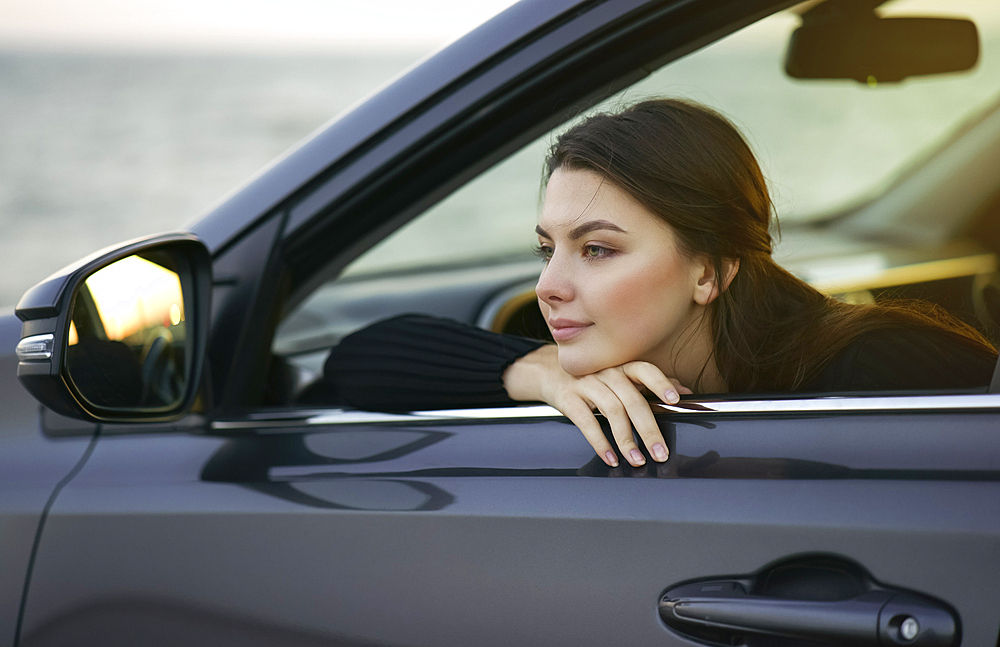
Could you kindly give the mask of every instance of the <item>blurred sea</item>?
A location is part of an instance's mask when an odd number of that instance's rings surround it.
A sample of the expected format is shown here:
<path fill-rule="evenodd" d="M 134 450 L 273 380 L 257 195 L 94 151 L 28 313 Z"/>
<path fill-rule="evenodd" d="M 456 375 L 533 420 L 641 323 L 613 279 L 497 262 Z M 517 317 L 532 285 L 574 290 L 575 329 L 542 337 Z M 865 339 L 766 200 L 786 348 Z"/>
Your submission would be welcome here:
<path fill-rule="evenodd" d="M 303 55 L 77 54 L 0 51 L 0 307 L 13 306 L 26 289 L 65 265 L 100 248 L 135 237 L 183 227 L 208 211 L 217 201 L 275 157 L 417 60 L 425 52 L 352 55 L 317 54 Z"/>

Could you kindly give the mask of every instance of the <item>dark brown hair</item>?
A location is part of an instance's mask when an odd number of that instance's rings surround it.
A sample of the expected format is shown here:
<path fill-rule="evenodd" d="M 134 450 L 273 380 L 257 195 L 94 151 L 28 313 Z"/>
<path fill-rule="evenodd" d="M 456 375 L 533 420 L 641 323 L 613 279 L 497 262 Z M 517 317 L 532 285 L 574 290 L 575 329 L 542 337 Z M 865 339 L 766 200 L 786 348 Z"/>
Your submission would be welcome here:
<path fill-rule="evenodd" d="M 704 106 L 676 99 L 659 99 L 641 102 L 618 113 L 593 115 L 561 135 L 550 151 L 546 164 L 546 180 L 559 168 L 594 171 L 623 190 L 672 227 L 686 254 L 708 256 L 714 263 L 716 276 L 723 277 L 727 261 L 738 259 L 740 267 L 732 281 L 710 307 L 715 363 L 731 392 L 794 391 L 817 374 L 832 357 L 860 335 L 873 329 L 903 326 L 931 327 L 970 345 L 995 353 L 991 345 L 974 329 L 929 302 L 894 302 L 865 305 L 846 304 L 823 294 L 777 265 L 772 258 L 772 204 L 765 180 L 753 153 L 737 129 L 724 117 Z"/>

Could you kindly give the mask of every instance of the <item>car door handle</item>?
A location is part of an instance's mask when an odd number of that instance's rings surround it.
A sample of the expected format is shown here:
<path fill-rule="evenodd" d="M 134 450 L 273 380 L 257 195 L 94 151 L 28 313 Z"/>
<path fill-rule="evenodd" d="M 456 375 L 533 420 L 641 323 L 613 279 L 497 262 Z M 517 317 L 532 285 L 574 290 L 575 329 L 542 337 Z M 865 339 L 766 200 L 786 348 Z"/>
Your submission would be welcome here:
<path fill-rule="evenodd" d="M 729 641 L 734 634 L 747 634 L 755 638 L 749 645 L 768 645 L 766 637 L 803 640 L 840 645 L 874 646 L 901 645 L 928 647 L 951 647 L 958 644 L 958 625 L 951 612 L 932 601 L 907 593 L 889 590 L 872 590 L 846 600 L 824 601 L 785 599 L 747 594 L 739 581 L 717 581 L 691 584 L 675 588 L 663 595 L 659 603 L 659 614 L 667 625 L 684 634 L 698 633 L 704 641 L 707 631 L 718 630 L 722 639 Z"/>

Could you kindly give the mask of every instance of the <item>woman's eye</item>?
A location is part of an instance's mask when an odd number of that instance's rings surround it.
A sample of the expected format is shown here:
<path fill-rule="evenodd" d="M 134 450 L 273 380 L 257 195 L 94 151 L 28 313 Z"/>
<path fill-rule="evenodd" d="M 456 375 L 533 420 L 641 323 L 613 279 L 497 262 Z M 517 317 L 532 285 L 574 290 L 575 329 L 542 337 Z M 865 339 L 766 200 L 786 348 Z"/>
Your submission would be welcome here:
<path fill-rule="evenodd" d="M 587 245 L 584 249 L 585 256 L 589 259 L 595 259 L 603 257 L 609 254 L 611 252 L 607 248 L 596 245 Z"/>
<path fill-rule="evenodd" d="M 539 244 L 534 247 L 534 254 L 540 258 L 547 261 L 552 258 L 553 252 L 553 248 L 547 245 Z"/>

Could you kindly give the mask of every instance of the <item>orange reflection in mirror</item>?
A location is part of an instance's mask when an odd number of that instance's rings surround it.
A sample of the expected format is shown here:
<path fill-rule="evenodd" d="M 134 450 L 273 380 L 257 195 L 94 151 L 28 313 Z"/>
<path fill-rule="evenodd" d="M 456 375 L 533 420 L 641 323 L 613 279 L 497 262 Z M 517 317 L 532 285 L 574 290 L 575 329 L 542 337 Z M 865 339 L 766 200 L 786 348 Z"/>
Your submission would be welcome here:
<path fill-rule="evenodd" d="M 183 300 L 180 279 L 176 273 L 157 264 L 137 256 L 130 256 L 114 263 L 96 272 L 86 280 L 86 285 L 92 296 L 108 340 L 120 341 L 144 330 L 158 326 L 168 327 L 178 325 L 184 321 Z"/>

